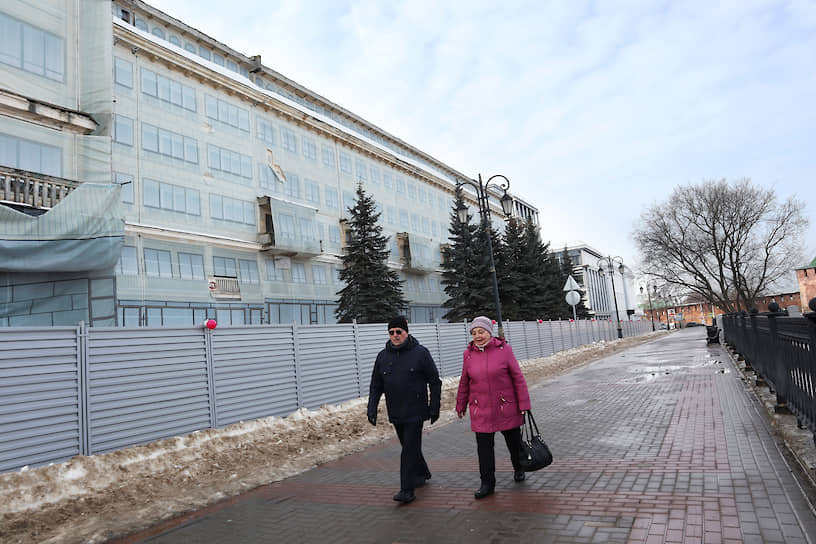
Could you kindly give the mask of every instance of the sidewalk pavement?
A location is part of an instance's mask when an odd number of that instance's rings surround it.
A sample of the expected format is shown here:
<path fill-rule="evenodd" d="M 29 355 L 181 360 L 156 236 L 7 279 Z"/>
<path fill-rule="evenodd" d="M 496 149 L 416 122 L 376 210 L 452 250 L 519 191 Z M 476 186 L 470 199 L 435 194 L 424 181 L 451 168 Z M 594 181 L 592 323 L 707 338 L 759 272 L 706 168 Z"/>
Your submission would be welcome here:
<path fill-rule="evenodd" d="M 816 542 L 816 516 L 769 426 L 767 414 L 719 345 L 706 346 L 704 328 L 678 331 L 539 384 L 529 384 L 535 417 L 556 458 L 554 464 L 515 484 L 504 441 L 497 435 L 497 485 L 495 495 L 476 501 L 473 495 L 479 484 L 475 439 L 467 417 L 442 426 L 428 426 L 422 445 L 433 476 L 412 504 L 400 505 L 390 498 L 399 488 L 399 446 L 396 439 L 125 538 L 126 542 L 160 544 L 293 542 L 297 543 L 516 543 L 780 543 L 795 544 Z"/>

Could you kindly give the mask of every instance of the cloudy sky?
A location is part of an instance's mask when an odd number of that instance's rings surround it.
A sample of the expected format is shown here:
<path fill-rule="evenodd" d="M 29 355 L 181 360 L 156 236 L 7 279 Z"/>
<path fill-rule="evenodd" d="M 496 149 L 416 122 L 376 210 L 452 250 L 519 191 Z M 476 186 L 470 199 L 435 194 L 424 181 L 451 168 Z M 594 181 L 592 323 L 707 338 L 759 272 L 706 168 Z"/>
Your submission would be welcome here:
<path fill-rule="evenodd" d="M 270 0 L 227 3 L 211 0 L 148 0 L 154 6 L 248 55 L 262 54 L 263 63 L 472 177 L 501 173 L 511 179 L 511 188 L 540 210 L 543 238 L 557 247 L 579 240 L 635 265 L 638 258 L 630 234 L 644 207 L 667 199 L 674 186 L 710 179 L 750 177 L 755 183 L 775 190 L 780 199 L 795 195 L 805 203 L 809 217 L 816 211 L 816 4 L 813 0 L 657 1 L 559 1 L 403 0 Z M 808 261 L 816 254 L 816 219 L 806 239 Z"/>

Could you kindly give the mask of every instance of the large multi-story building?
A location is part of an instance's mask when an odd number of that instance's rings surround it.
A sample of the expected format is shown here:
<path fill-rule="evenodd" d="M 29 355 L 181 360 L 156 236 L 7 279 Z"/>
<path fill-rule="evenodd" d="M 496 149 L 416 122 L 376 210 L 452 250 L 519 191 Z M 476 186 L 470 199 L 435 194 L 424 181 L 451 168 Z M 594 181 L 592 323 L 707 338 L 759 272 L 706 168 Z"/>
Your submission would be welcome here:
<path fill-rule="evenodd" d="M 248 57 L 139 0 L 13 1 L 0 5 L 0 203 L 0 295 L 0 325 L 59 325 L 84 321 L 94 325 L 198 325 L 211 316 L 223 324 L 334 323 L 347 211 L 359 182 L 376 201 L 392 249 L 389 264 L 401 272 L 414 323 L 441 319 L 440 249 L 445 243 L 456 182 L 465 175 L 262 64 L 260 56 Z M 537 209 L 514 194 L 514 211 L 538 224 Z M 497 200 L 494 211 L 496 226 L 504 227 Z"/>

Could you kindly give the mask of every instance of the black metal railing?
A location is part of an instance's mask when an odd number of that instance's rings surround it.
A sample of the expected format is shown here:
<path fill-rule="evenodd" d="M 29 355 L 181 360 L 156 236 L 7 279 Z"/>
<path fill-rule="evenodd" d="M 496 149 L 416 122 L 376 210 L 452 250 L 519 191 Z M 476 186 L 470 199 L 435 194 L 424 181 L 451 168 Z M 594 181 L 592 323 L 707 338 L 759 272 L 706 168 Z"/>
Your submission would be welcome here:
<path fill-rule="evenodd" d="M 790 317 L 774 303 L 769 306 L 770 312 L 759 313 L 755 311 L 726 314 L 722 317 L 724 341 L 745 360 L 746 368 L 755 370 L 758 380 L 763 380 L 776 395 L 776 411 L 781 412 L 791 412 L 796 416 L 800 426 L 816 434 L 816 298 L 810 300 L 809 307 L 813 312 L 804 314 L 800 317 Z"/>

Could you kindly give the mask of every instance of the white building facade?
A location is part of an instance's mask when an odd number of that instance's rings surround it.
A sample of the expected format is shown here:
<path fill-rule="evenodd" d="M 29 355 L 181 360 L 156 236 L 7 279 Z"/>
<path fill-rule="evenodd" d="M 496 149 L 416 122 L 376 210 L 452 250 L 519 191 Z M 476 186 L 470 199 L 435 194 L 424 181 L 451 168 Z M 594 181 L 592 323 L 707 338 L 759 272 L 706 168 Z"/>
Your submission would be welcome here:
<path fill-rule="evenodd" d="M 0 264 L 0 326 L 68 324 L 83 320 L 95 325 L 148 326 L 184 326 L 214 318 L 221 324 L 334 323 L 347 213 L 359 182 L 376 201 L 382 226 L 391 243 L 390 265 L 401 272 L 412 323 L 440 320 L 445 296 L 440 279 L 441 248 L 446 242 L 456 181 L 465 175 L 263 65 L 259 56 L 247 57 L 141 1 L 48 0 L 4 3 L 0 10 L 0 77 L 5 106 L 0 105 L 0 179 L 32 187 L 47 178 L 72 190 L 87 182 L 115 184 L 122 200 L 112 212 L 124 219 L 120 257 L 113 268 L 88 262 L 88 270 L 69 271 L 56 266 L 23 274 Z M 30 215 L 37 210 L 11 190 L 0 194 L 2 202 Z M 537 210 L 521 199 L 514 200 L 514 212 L 538 222 Z M 53 299 L 62 288 L 72 292 L 54 311 Z M 56 110 L 33 115 L 32 104 Z M 500 207 L 495 203 L 495 224 L 502 225 Z M 0 234 L 11 230 L 0 216 Z"/>

